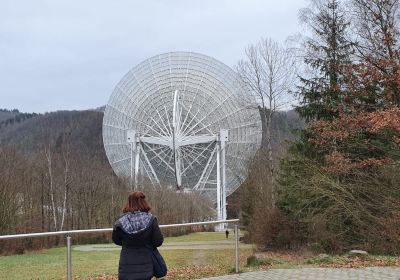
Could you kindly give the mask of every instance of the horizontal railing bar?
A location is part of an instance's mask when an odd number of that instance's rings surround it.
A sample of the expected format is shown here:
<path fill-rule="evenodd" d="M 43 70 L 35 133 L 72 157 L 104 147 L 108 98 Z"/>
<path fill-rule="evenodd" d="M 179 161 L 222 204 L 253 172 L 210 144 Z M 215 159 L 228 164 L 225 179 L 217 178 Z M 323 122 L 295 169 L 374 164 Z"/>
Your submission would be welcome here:
<path fill-rule="evenodd" d="M 86 233 L 100 233 L 111 232 L 114 228 L 105 228 L 101 229 L 97 229 L 75 230 L 64 231 L 48 232 L 38 233 L 22 234 L 6 235 L 0 236 L 0 240 L 11 239 L 23 238 L 36 237 L 55 236 L 60 235 L 68 235 Z M 174 224 L 160 225 L 159 228 L 165 228 L 180 227 L 200 225 L 206 225 L 226 223 L 238 223 L 240 219 L 231 219 L 229 220 L 214 221 L 202 222 L 187 223 L 179 224 Z"/>
<path fill-rule="evenodd" d="M 223 223 L 238 223 L 239 221 L 239 219 L 232 219 L 228 220 L 215 221 L 203 222 L 186 223 L 182 224 L 176 224 L 160 225 L 160 228 L 180 227 L 185 226 L 202 225 L 220 224 Z"/>

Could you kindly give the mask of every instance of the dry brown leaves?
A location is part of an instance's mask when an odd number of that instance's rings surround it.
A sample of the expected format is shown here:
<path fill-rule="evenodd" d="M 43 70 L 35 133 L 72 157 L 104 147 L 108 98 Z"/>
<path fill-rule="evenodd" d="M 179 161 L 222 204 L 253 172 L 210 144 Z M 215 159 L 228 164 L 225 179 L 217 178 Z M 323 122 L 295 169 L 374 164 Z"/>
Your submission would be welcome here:
<path fill-rule="evenodd" d="M 370 257 L 354 257 L 356 258 L 339 260 L 338 261 L 331 263 L 325 263 L 320 265 L 320 267 L 341 268 L 361 268 L 366 267 L 387 266 L 400 266 L 400 259 L 385 259 Z"/>
<path fill-rule="evenodd" d="M 227 268 L 221 265 L 205 265 L 199 266 L 195 265 L 197 266 L 176 267 L 169 269 L 167 276 L 162 279 L 179 280 L 187 280 L 220 275 L 227 273 Z M 117 275 L 103 275 L 101 276 L 96 276 L 84 278 L 74 278 L 77 279 L 101 280 L 116 280 L 118 279 Z"/>

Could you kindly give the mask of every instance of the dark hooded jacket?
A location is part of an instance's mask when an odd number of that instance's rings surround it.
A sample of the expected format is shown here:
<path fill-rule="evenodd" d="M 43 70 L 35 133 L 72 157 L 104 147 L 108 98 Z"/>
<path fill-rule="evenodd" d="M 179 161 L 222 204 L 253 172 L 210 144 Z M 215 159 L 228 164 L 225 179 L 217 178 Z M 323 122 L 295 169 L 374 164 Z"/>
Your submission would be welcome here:
<path fill-rule="evenodd" d="M 155 248 L 161 246 L 163 242 L 163 236 L 159 228 L 156 217 L 149 213 L 136 211 L 138 212 L 130 212 L 126 213 L 115 222 L 112 235 L 112 238 L 115 244 L 122 246 L 120 257 L 118 274 L 120 280 L 137 280 L 150 279 L 153 275 L 153 265 L 151 255 L 151 248 Z"/>

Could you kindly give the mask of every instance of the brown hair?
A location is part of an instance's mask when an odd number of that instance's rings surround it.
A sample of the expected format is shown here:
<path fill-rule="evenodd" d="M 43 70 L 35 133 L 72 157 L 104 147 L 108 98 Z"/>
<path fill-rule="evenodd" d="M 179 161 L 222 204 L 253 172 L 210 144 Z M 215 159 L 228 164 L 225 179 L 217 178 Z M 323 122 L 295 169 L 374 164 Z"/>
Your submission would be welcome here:
<path fill-rule="evenodd" d="M 135 211 L 148 212 L 152 209 L 151 208 L 145 199 L 146 198 L 143 192 L 137 191 L 133 192 L 131 192 L 128 197 L 128 201 L 124 208 L 123 209 L 123 213 L 131 212 Z"/>

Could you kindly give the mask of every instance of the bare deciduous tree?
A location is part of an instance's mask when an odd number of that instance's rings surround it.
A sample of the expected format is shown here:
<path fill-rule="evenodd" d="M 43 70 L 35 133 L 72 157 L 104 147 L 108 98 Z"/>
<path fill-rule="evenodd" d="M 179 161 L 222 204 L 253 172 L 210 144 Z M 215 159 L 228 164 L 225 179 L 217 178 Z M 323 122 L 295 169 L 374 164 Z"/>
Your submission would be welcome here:
<path fill-rule="evenodd" d="M 255 45 L 251 45 L 245 50 L 246 58 L 238 63 L 237 70 L 241 79 L 244 83 L 258 99 L 263 133 L 262 140 L 262 150 L 267 151 L 267 158 L 269 165 L 269 170 L 272 189 L 275 185 L 274 156 L 272 149 L 272 137 L 271 133 L 272 121 L 274 115 L 277 110 L 287 109 L 292 99 L 290 92 L 294 85 L 296 72 L 295 61 L 293 54 L 286 48 L 280 44 L 270 39 L 263 39 Z M 271 197 L 272 207 L 275 203 L 273 188 L 271 192 Z"/>
<path fill-rule="evenodd" d="M 44 153 L 46 160 L 47 173 L 50 191 L 49 193 L 51 201 L 51 207 L 53 219 L 54 226 L 54 230 L 57 230 L 57 209 L 55 199 L 55 189 L 54 185 L 53 166 L 53 153 L 50 146 L 49 146 L 44 149 Z"/>
<path fill-rule="evenodd" d="M 397 42 L 399 35 L 399 27 L 398 25 L 400 2 L 399 0 L 352 0 L 349 2 L 353 4 L 353 20 L 356 36 L 356 44 L 355 44 L 360 55 L 364 58 L 369 56 L 376 59 L 399 59 L 398 42 Z"/>

